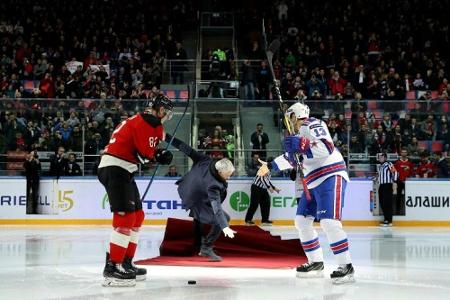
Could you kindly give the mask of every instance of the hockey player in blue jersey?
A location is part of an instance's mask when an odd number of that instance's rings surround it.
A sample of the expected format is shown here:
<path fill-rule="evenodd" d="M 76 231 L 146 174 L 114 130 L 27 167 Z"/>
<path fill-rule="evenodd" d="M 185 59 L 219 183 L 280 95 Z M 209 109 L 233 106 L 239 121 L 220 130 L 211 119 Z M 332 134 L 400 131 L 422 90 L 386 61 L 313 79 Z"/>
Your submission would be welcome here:
<path fill-rule="evenodd" d="M 310 196 L 304 192 L 299 201 L 295 221 L 295 225 L 298 230 L 302 246 L 309 261 L 297 268 L 297 277 L 323 277 L 324 266 L 323 261 L 323 252 L 318 238 L 318 234 L 313 226 L 314 218 L 320 219 L 320 224 L 326 235 L 332 251 L 339 265 L 338 269 L 330 275 L 333 283 L 338 283 L 354 282 L 354 271 L 351 261 L 347 236 L 342 227 L 341 219 L 346 185 L 349 180 L 346 169 L 346 165 L 340 152 L 335 148 L 327 126 L 322 120 L 309 117 L 309 107 L 301 103 L 294 103 L 286 112 L 286 117 L 296 133 L 285 138 L 284 143 L 285 154 L 276 158 L 270 163 L 262 162 L 262 166 L 258 172 L 258 177 L 268 173 L 270 169 L 279 170 L 285 170 L 299 167 L 303 169 L 305 183 L 309 191 Z M 299 154 L 300 162 L 294 157 Z"/>

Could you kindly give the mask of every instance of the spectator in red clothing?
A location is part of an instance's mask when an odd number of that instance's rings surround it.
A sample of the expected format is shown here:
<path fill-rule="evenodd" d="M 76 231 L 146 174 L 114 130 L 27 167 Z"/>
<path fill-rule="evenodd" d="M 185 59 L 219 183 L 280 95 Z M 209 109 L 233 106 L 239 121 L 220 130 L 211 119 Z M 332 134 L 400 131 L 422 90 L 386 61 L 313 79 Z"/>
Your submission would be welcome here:
<path fill-rule="evenodd" d="M 91 51 L 88 57 L 86 57 L 83 64 L 83 68 L 86 69 L 87 69 L 89 65 L 97 65 L 97 61 L 96 54 L 94 51 Z"/>
<path fill-rule="evenodd" d="M 440 84 L 439 83 L 438 89 L 438 93 L 440 94 L 447 89 L 448 82 L 447 78 L 444 78 Z"/>
<path fill-rule="evenodd" d="M 224 157 L 222 149 L 220 149 L 220 147 L 216 145 L 214 146 L 212 146 L 212 151 L 209 153 L 210 157 L 217 159 L 220 159 Z"/>
<path fill-rule="evenodd" d="M 23 63 L 23 73 L 24 79 L 31 80 L 33 79 L 33 66 L 29 59 L 26 58 Z"/>
<path fill-rule="evenodd" d="M 436 166 L 429 159 L 429 154 L 425 152 L 421 154 L 421 160 L 417 168 L 415 173 L 416 177 L 425 178 L 431 178 L 436 177 Z"/>
<path fill-rule="evenodd" d="M 216 127 L 213 132 L 213 135 L 205 138 L 203 145 L 205 149 L 209 149 L 212 150 L 206 153 L 213 157 L 217 158 L 222 157 L 223 159 L 223 152 L 225 149 L 226 145 L 226 141 L 222 136 L 220 126 L 216 126 Z"/>
<path fill-rule="evenodd" d="M 22 132 L 16 132 L 15 137 L 15 138 L 12 145 L 10 147 L 11 150 L 15 150 L 24 151 L 26 150 L 26 143 L 24 138 Z"/>
<path fill-rule="evenodd" d="M 51 77 L 50 73 L 46 73 L 43 79 L 41 80 L 40 85 L 40 90 L 43 96 L 43 97 L 50 98 L 54 98 L 55 96 L 54 82 L 52 77 Z"/>
<path fill-rule="evenodd" d="M 343 95 L 344 93 L 344 91 L 347 81 L 341 78 L 338 71 L 335 71 L 332 77 L 328 81 L 328 86 L 330 90 L 332 95 L 336 95 L 339 94 Z"/>
<path fill-rule="evenodd" d="M 397 214 L 404 215 L 405 195 L 405 183 L 406 179 L 414 176 L 414 164 L 409 160 L 408 155 L 407 149 L 403 148 L 401 151 L 401 157 L 396 161 L 394 165 L 395 169 L 399 172 L 399 177 L 397 181 L 397 190 L 396 203 L 394 212 Z"/>
<path fill-rule="evenodd" d="M 434 112 L 438 110 L 447 114 L 450 110 L 449 95 L 448 96 L 447 90 L 443 90 L 439 95 L 439 96 L 437 100 L 438 103 L 435 103 L 433 108 Z"/>

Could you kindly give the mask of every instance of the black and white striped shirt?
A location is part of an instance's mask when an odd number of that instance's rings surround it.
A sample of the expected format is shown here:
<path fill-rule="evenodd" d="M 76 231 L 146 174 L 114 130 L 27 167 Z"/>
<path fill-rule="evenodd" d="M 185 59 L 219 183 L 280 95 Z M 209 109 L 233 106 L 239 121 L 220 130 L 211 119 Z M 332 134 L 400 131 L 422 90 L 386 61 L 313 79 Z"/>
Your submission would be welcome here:
<path fill-rule="evenodd" d="M 268 189 L 270 188 L 274 189 L 276 187 L 271 183 L 270 179 L 271 175 L 269 174 L 265 175 L 267 176 L 255 176 L 255 177 L 252 184 L 264 189 Z"/>
<path fill-rule="evenodd" d="M 387 161 L 382 164 L 378 166 L 378 180 L 379 184 L 390 184 L 394 182 L 398 179 L 399 174 L 392 163 Z"/>

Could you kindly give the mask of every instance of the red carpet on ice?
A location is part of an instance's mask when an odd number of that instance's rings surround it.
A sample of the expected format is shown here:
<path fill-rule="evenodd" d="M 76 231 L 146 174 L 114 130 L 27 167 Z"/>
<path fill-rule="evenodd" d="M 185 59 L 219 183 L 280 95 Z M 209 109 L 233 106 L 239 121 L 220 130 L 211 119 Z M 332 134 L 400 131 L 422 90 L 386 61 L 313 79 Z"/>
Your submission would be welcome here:
<path fill-rule="evenodd" d="M 184 220 L 169 218 L 167 224 L 164 239 L 160 247 L 160 252 L 161 256 L 154 258 L 138 261 L 137 264 L 148 265 L 185 266 L 210 267 L 229 267 L 252 268 L 268 268 L 272 269 L 281 268 L 293 268 L 306 261 L 306 256 L 301 248 L 299 239 L 291 240 L 283 240 L 279 237 L 273 236 L 267 231 L 263 230 L 256 226 L 231 226 L 237 233 L 234 239 L 225 238 L 223 234 L 215 244 L 214 249 L 224 259 L 220 262 L 210 262 L 205 258 L 198 256 L 194 248 L 193 229 L 193 222 L 188 220 Z M 210 228 L 205 228 L 206 233 Z"/>

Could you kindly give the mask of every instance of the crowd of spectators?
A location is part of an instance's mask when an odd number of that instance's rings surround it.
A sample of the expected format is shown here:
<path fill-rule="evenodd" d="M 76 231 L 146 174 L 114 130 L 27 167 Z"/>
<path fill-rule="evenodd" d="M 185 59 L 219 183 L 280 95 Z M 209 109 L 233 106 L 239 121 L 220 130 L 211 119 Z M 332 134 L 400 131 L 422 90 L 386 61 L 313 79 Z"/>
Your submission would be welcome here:
<path fill-rule="evenodd" d="M 179 58 L 182 39 L 181 32 L 190 27 L 195 28 L 196 16 L 194 1 L 185 1 L 173 0 L 162 2 L 148 3 L 141 0 L 124 3 L 118 0 L 98 1 L 83 0 L 71 3 L 60 1 L 25 1 L 20 6 L 14 1 L 8 0 L 1 3 L 0 36 L 1 43 L 0 56 L 0 98 L 92 98 L 125 99 L 148 98 L 151 88 L 160 86 L 164 60 L 168 58 Z"/>
<path fill-rule="evenodd" d="M 354 99 L 355 92 L 361 93 L 364 99 L 404 99 L 408 91 L 438 91 L 440 97 L 446 97 L 450 89 L 447 79 L 449 68 L 447 61 L 450 48 L 450 34 L 447 22 L 447 14 L 441 9 L 447 5 L 446 0 L 386 2 L 382 0 L 368 1 L 286 1 L 282 0 L 268 6 L 269 10 L 263 15 L 266 19 L 266 29 L 269 39 L 279 38 L 282 42 L 279 54 L 275 57 L 274 64 L 275 77 L 281 81 L 284 99 L 293 99 L 299 90 L 303 90 L 308 98 Z M 265 59 L 264 53 L 259 45 L 259 38 L 253 36 L 251 49 L 246 52 L 249 59 Z M 246 11 L 242 27 L 259 29 L 262 20 L 251 16 L 252 11 Z M 261 16 L 261 11 L 254 10 L 254 14 Z"/>
<path fill-rule="evenodd" d="M 450 35 L 446 11 L 441 9 L 449 4 L 443 0 L 436 0 L 424 2 L 418 0 L 389 2 L 381 0 L 369 1 L 280 1 L 260 6 L 264 11 L 246 8 L 242 11 L 241 26 L 258 32 L 261 27 L 261 15 L 265 18 L 265 28 L 269 42 L 278 37 L 281 42 L 280 50 L 275 56 L 273 63 L 275 76 L 279 83 L 283 99 L 288 100 L 306 101 L 315 116 L 319 116 L 327 122 L 336 145 L 345 153 L 366 153 L 372 155 L 382 152 L 397 153 L 405 146 L 411 155 L 418 158 L 425 153 L 448 151 L 450 142 L 448 123 L 450 85 L 447 80 L 450 69 L 448 62 L 450 50 Z M 271 99 L 270 87 L 272 79 L 268 73 L 260 35 L 247 36 L 250 45 L 245 52 L 248 59 L 259 59 L 258 65 L 244 63 L 241 81 L 244 87 L 243 99 Z"/>
<path fill-rule="evenodd" d="M 172 0 L 152 3 L 142 0 L 127 2 L 117 0 L 68 2 L 64 1 L 21 1 L 20 5 L 15 1 L 7 0 L 0 2 L 0 155 L 9 151 L 29 151 L 33 150 L 57 152 L 58 147 L 63 147 L 69 152 L 75 151 L 95 155 L 104 147 L 116 125 L 124 119 L 143 108 L 158 93 L 162 78 L 164 59 L 178 58 L 182 50 L 182 30 L 196 27 L 196 9 L 194 1 Z"/>
<path fill-rule="evenodd" d="M 418 157 L 423 153 L 448 151 L 450 142 L 448 122 L 450 84 L 447 79 L 449 72 L 450 35 L 444 0 L 387 2 L 382 0 L 366 1 L 265 1 L 257 8 L 244 8 L 245 15 L 238 23 L 240 28 L 261 32 L 261 16 L 265 17 L 268 39 L 281 38 L 281 48 L 274 61 L 275 78 L 279 81 L 283 99 L 307 101 L 314 114 L 320 115 L 328 124 L 335 143 L 344 154 L 365 152 L 371 155 L 384 151 L 400 153 L 401 148 L 407 148 L 411 156 Z M 181 32 L 187 28 L 196 28 L 196 2 L 173 0 L 148 4 L 142 0 L 126 3 L 118 0 L 96 1 L 83 0 L 73 3 L 46 0 L 37 2 L 26 0 L 20 5 L 11 0 L 0 2 L 0 152 L 37 150 L 56 152 L 60 146 L 71 152 L 83 151 L 90 155 L 99 154 L 117 124 L 138 110 L 159 92 L 164 61 L 168 58 L 185 58 Z M 249 47 L 245 51 L 247 59 L 240 68 L 239 78 L 244 88 L 244 99 L 272 99 L 270 84 L 272 80 L 259 35 L 249 35 Z M 233 52 L 225 46 L 205 51 L 211 78 L 237 80 Z M 215 157 L 233 157 L 234 136 L 216 128 L 212 133 L 203 133 L 198 145 Z M 183 82 L 182 66 L 171 76 L 175 83 Z M 412 97 L 421 99 L 398 104 L 390 101 L 408 99 Z M 22 101 L 23 97 L 36 100 Z M 36 98 L 53 99 L 43 101 Z"/>

